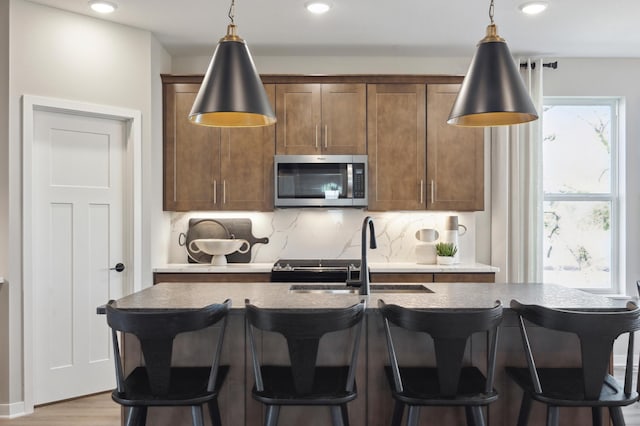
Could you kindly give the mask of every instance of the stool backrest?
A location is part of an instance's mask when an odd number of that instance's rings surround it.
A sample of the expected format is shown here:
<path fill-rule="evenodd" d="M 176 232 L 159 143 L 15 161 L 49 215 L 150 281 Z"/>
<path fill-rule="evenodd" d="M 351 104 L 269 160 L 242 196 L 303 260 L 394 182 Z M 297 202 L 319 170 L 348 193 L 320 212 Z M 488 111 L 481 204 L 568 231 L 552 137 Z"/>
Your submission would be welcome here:
<path fill-rule="evenodd" d="M 604 380 L 609 368 L 610 359 L 615 339 L 622 334 L 629 333 L 629 343 L 625 379 L 625 393 L 629 394 L 632 386 L 631 382 L 633 351 L 633 331 L 640 329 L 640 310 L 634 303 L 629 302 L 626 307 L 619 310 L 570 310 L 556 309 L 535 305 L 527 305 L 512 299 L 510 306 L 519 316 L 520 328 L 527 360 L 535 390 L 538 394 L 543 391 L 538 377 L 532 348 L 528 336 L 524 320 L 545 328 L 576 334 L 580 342 L 585 400 L 595 400 L 599 399 Z"/>
<path fill-rule="evenodd" d="M 302 395 L 310 392 L 313 386 L 313 379 L 317 360 L 319 341 L 325 334 L 351 328 L 357 325 L 352 347 L 348 378 L 345 390 L 352 391 L 353 387 L 363 318 L 365 310 L 365 300 L 346 308 L 294 309 L 272 309 L 255 307 L 246 299 L 246 320 L 253 358 L 253 364 L 257 391 L 263 391 L 263 385 L 259 359 L 256 349 L 252 327 L 266 331 L 279 333 L 285 337 L 287 343 L 291 367 L 296 390 Z"/>
<path fill-rule="evenodd" d="M 498 336 L 498 327 L 502 320 L 502 304 L 497 300 L 493 308 L 477 309 L 411 309 L 392 304 L 385 304 L 383 300 L 379 300 L 379 308 L 384 320 L 390 361 L 395 383 L 396 392 L 403 392 L 403 387 L 399 369 L 398 362 L 389 324 L 390 322 L 409 331 L 428 333 L 433 339 L 440 389 L 440 393 L 444 396 L 455 396 L 457 389 L 467 343 L 472 334 L 483 332 L 492 337 L 487 352 L 487 374 L 486 393 L 492 392 Z"/>
<path fill-rule="evenodd" d="M 122 393 L 126 391 L 123 371 L 120 359 L 120 352 L 117 337 L 117 331 L 133 334 L 137 337 L 140 343 L 152 393 L 159 396 L 164 395 L 168 392 L 170 384 L 170 372 L 174 339 L 178 334 L 206 328 L 224 320 L 223 324 L 216 343 L 208 387 L 209 392 L 214 389 L 220 354 L 226 328 L 227 316 L 232 302 L 228 299 L 220 304 L 212 304 L 199 309 L 119 309 L 115 301 L 110 301 L 106 306 L 107 323 L 112 328 L 112 334 L 118 391 Z"/>

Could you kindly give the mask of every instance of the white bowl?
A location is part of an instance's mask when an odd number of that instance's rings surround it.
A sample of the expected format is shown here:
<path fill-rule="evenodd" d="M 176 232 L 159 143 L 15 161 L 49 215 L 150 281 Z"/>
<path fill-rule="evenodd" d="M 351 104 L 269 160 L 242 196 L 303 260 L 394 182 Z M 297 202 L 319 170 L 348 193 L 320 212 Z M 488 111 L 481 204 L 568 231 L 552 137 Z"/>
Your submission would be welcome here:
<path fill-rule="evenodd" d="M 189 247 L 192 252 L 195 253 L 203 252 L 212 256 L 211 265 L 222 266 L 227 264 L 226 257 L 225 255 L 233 253 L 237 251 L 241 253 L 245 253 L 249 250 L 250 246 L 249 242 L 244 239 L 195 239 L 190 242 Z"/>

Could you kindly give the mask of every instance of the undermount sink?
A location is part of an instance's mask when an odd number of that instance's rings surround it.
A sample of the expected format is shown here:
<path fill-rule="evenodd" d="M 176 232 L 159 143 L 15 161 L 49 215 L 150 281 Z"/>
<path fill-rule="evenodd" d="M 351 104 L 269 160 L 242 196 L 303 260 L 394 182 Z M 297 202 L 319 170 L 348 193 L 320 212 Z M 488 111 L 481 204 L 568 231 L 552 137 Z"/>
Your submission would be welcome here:
<path fill-rule="evenodd" d="M 289 291 L 296 293 L 313 293 L 336 294 L 359 294 L 359 287 L 351 287 L 344 284 L 296 284 L 290 286 Z M 433 293 L 433 291 L 423 285 L 407 284 L 371 284 L 370 289 L 372 293 Z"/>

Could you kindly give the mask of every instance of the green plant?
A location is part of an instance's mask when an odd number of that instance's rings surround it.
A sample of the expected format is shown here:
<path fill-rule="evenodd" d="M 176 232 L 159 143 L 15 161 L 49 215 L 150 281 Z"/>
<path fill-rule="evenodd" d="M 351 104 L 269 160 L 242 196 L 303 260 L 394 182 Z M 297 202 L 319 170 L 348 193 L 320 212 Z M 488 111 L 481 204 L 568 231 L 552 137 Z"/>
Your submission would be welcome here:
<path fill-rule="evenodd" d="M 337 183 L 335 183 L 331 182 L 324 185 L 324 187 L 323 187 L 325 191 L 329 190 L 333 191 L 338 190 L 340 189 Z"/>
<path fill-rule="evenodd" d="M 451 257 L 455 256 L 457 252 L 457 248 L 453 243 L 449 243 L 441 242 L 436 244 L 435 249 L 436 247 L 436 252 L 438 256 Z"/>

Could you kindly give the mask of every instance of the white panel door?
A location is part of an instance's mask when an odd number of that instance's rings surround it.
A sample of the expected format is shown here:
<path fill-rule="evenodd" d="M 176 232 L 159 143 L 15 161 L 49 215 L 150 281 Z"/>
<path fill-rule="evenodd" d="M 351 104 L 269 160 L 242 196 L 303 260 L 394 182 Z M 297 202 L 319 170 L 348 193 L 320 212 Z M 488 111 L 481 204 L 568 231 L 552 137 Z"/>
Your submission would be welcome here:
<path fill-rule="evenodd" d="M 118 120 L 53 111 L 36 110 L 34 115 L 33 172 L 33 257 L 24 261 L 33 263 L 34 315 L 34 404 L 41 404 L 102 391 L 113 388 L 115 379 L 109 330 L 104 316 L 96 315 L 96 307 L 124 295 L 127 271 L 119 272 L 111 269 L 118 263 L 125 263 L 124 241 L 124 162 L 126 123 Z"/>

